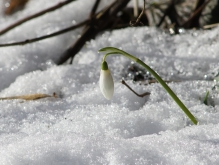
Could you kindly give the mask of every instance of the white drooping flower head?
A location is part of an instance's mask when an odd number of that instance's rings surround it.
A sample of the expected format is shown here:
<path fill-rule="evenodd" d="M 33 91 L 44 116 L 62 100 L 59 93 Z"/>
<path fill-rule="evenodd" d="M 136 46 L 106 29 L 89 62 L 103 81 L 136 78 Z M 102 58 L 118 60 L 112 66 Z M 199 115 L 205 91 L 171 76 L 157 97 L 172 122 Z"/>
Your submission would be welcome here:
<path fill-rule="evenodd" d="M 113 98 L 112 97 L 114 92 L 114 84 L 112 76 L 109 69 L 108 68 L 107 62 L 105 61 L 103 61 L 101 67 L 100 78 L 99 82 L 100 86 L 100 89 L 105 98 L 109 100 Z"/>

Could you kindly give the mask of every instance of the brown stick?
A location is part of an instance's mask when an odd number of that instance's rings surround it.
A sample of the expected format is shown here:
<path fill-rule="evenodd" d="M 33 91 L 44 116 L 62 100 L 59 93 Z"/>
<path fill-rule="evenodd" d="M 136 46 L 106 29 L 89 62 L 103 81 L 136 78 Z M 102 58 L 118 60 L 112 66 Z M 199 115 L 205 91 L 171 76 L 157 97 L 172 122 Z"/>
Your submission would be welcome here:
<path fill-rule="evenodd" d="M 136 21 L 136 23 L 139 23 L 141 18 L 145 11 L 145 4 L 146 4 L 145 0 L 144 1 L 144 5 L 142 11 Z"/>
<path fill-rule="evenodd" d="M 120 82 L 124 85 L 135 94 L 140 97 L 143 97 L 147 95 L 151 95 L 150 94 L 149 92 L 142 93 L 144 94 L 139 94 L 134 91 L 123 79 L 122 81 Z"/>
<path fill-rule="evenodd" d="M 29 16 L 18 21 L 5 28 L 0 31 L 0 35 L 1 35 L 18 26 L 32 19 L 40 16 L 48 12 L 50 12 L 62 7 L 65 5 L 70 4 L 68 3 L 72 2 L 76 0 L 67 0 L 62 2 L 61 2 L 57 4 L 56 5 L 51 7 L 39 12 Z"/>
<path fill-rule="evenodd" d="M 214 23 L 216 24 L 212 24 L 203 26 L 203 29 L 207 29 L 212 28 L 219 26 L 219 23 Z"/>
<path fill-rule="evenodd" d="M 136 21 L 134 20 L 135 21 L 130 21 L 129 25 L 130 23 L 130 26 L 134 27 L 137 26 L 141 26 L 145 25 L 141 22 L 140 21 L 141 18 L 145 12 L 145 4 L 146 4 L 145 0 L 144 1 L 144 5 L 142 10 Z"/>
<path fill-rule="evenodd" d="M 94 4 L 90 13 L 90 16 L 89 17 L 91 21 L 90 22 L 94 21 L 92 20 L 95 19 L 95 14 L 97 9 L 100 2 L 100 0 L 96 0 L 96 2 Z M 88 23 L 87 26 L 85 26 L 82 32 L 82 35 L 86 30 L 88 25 L 89 27 L 89 25 Z M 73 57 L 71 57 L 70 64 L 74 63 L 73 62 Z"/>
<path fill-rule="evenodd" d="M 198 16 L 201 16 L 201 13 L 206 6 L 211 0 L 207 0 L 207 1 L 202 4 L 202 5 L 197 8 L 197 10 L 195 10 L 195 11 L 189 18 L 189 19 L 182 24 L 182 27 L 189 28 L 189 24 L 196 18 L 198 18 Z"/>
<path fill-rule="evenodd" d="M 32 94 L 24 95 L 16 96 L 4 97 L 0 98 L 0 100 L 12 100 L 16 99 L 29 100 L 35 100 L 44 98 L 51 97 L 57 98 L 57 97 L 56 93 L 53 93 L 53 95 L 44 94 L 40 94 L 36 93 L 37 94 Z"/>
<path fill-rule="evenodd" d="M 90 18 L 92 18 L 95 14 L 98 6 L 100 2 L 100 0 L 96 0 L 96 1 L 90 13 Z"/>

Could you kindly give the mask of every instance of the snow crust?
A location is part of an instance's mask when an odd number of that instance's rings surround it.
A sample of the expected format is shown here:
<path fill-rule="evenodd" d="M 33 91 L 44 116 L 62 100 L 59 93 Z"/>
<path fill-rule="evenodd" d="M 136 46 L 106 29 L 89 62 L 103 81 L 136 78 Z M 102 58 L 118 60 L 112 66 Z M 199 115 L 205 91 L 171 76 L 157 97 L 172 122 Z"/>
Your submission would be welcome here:
<path fill-rule="evenodd" d="M 144 27 L 140 28 L 129 28 L 102 33 L 95 39 L 87 43 L 74 59 L 73 65 L 56 66 L 55 62 L 62 52 L 74 42 L 80 33 L 81 29 L 29 45 L 0 48 L 0 97 L 4 97 L 38 93 L 52 94 L 57 92 L 58 98 L 47 98 L 33 101 L 11 100 L 0 101 L 0 165 L 6 165 L 10 164 L 17 165 L 37 165 L 41 164 L 64 165 L 76 164 L 80 165 L 87 164 L 109 164 L 113 165 L 120 164 L 166 164 L 170 165 L 181 164 L 197 164 L 201 165 L 212 164 L 219 164 L 219 98 L 218 91 L 211 88 L 215 85 L 213 78 L 218 74 L 219 68 L 219 28 L 206 31 L 187 31 L 183 34 L 172 36 L 155 28 Z M 181 81 L 169 83 L 171 88 L 195 116 L 199 121 L 199 125 L 194 126 L 181 110 L 159 84 L 143 85 L 128 80 L 127 83 L 139 93 L 150 92 L 151 94 L 143 98 L 138 97 L 120 83 L 126 69 L 132 62 L 121 56 L 110 56 L 106 58 L 115 81 L 115 92 L 112 101 L 106 100 L 102 95 L 99 88 L 99 81 L 100 65 L 103 55 L 98 52 L 99 48 L 110 46 L 117 47 L 135 55 L 157 71 L 163 79 Z M 22 25 L 0 37 L 0 43 L 15 41 L 50 33 L 86 19 L 95 0 L 79 0 L 67 6 Z M 47 1 L 40 0 L 36 1 L 31 0 L 28 4 L 26 9 L 18 13 L 13 17 L 3 17 L 0 23 L 0 29 L 20 18 L 60 2 L 59 0 Z M 206 91 L 210 91 L 209 101 L 211 105 L 202 104 Z M 102 0 L 100 8 L 107 4 L 113 1 Z"/>

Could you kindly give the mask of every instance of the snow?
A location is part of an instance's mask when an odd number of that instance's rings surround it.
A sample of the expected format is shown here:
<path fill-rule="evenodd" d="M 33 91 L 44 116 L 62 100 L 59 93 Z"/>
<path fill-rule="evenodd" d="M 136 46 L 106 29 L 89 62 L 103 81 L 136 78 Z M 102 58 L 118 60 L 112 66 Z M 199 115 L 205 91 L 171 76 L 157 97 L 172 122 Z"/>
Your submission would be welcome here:
<path fill-rule="evenodd" d="M 14 100 L 0 100 L 0 165 L 8 165 L 45 164 L 49 165 L 92 164 L 166 164 L 170 165 L 181 164 L 219 164 L 219 95 L 217 90 L 211 90 L 215 83 L 213 79 L 219 72 L 219 27 L 208 31 L 197 30 L 185 31 L 184 34 L 172 36 L 162 31 L 152 27 L 142 27 L 140 28 L 128 28 L 102 33 L 95 39 L 87 43 L 84 47 L 76 56 L 72 65 L 55 66 L 55 62 L 60 55 L 80 34 L 81 29 L 35 43 L 19 46 L 0 48 L 0 97 L 5 97 L 38 93 L 49 94 L 57 93 L 58 98 L 46 98 L 32 101 Z M 150 92 L 151 94 L 143 98 L 137 97 L 120 82 L 131 62 L 123 56 L 113 55 L 106 58 L 113 76 L 115 85 L 115 92 L 112 101 L 106 100 L 102 95 L 99 88 L 100 65 L 103 55 L 97 51 L 105 46 L 113 46 L 124 50 L 138 57 L 154 69 L 163 79 L 181 81 L 169 83 L 171 88 L 199 121 L 199 125 L 193 125 L 184 113 L 172 99 L 163 89 L 160 84 L 141 85 L 127 79 L 127 83 L 139 93 Z M 72 3 L 62 8 L 22 25 L 0 37 L 0 43 L 23 40 L 50 33 L 68 26 L 75 22 L 79 22 L 87 17 L 94 1 L 79 0 Z M 14 17 L 1 17 L 0 29 L 22 17 L 48 7 L 61 1 L 58 0 L 48 1 L 39 0 L 29 2 L 26 9 L 17 13 Z M 209 98 L 212 105 L 202 104 L 207 90 L 211 92 Z M 99 9 L 112 1 L 103 0 Z"/>

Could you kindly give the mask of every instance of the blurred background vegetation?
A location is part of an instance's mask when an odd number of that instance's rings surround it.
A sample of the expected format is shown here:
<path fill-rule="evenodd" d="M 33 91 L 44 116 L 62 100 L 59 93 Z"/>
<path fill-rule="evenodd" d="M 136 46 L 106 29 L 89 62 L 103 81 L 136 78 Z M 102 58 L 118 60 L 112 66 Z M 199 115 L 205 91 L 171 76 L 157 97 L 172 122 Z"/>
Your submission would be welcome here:
<path fill-rule="evenodd" d="M 144 25 L 149 26 L 158 26 L 163 28 L 167 28 L 173 26 L 177 27 L 192 28 L 201 28 L 206 25 L 219 23 L 219 0 L 163 0 L 151 1 L 145 0 L 145 9 L 144 16 L 142 17 Z M 4 0 L 5 10 L 4 14 L 13 16 L 14 13 L 20 10 L 25 10 L 25 5 L 30 0 Z M 136 17 L 136 13 L 134 13 L 134 7 L 138 9 L 139 14 L 143 8 L 143 0 L 129 0 L 136 4 L 133 8 L 127 7 L 121 10 L 122 14 L 120 13 L 124 21 L 126 20 L 129 21 Z M 123 0 L 117 0 L 118 2 Z"/>
<path fill-rule="evenodd" d="M 104 7 L 103 9 L 97 10 L 101 0 L 95 0 L 92 8 L 86 20 L 81 20 L 82 22 L 75 25 L 49 35 L 33 39 L 26 39 L 25 41 L 21 42 L 5 44 L 0 44 L 1 47 L 4 46 L 22 45 L 34 42 L 70 31 L 83 26 L 83 29 L 81 33 L 81 37 L 76 41 L 72 41 L 72 46 L 60 55 L 60 58 L 57 62 L 57 64 L 63 64 L 68 60 L 72 63 L 73 58 L 84 45 L 89 40 L 96 37 L 97 34 L 105 30 L 109 30 L 134 26 L 151 26 L 163 29 L 172 35 L 183 33 L 184 29 L 210 29 L 219 25 L 219 0 L 116 0 Z M 75 1 L 81 1 L 79 0 L 66 0 L 40 12 L 22 19 L 8 27 L 4 29 L 0 29 L 0 35 L 2 35 L 18 25 L 52 11 L 57 10 L 63 6 Z M 25 9 L 25 6 L 30 0 L 3 0 L 5 5 L 4 14 L 9 17 L 13 17 L 15 13 Z M 142 15 L 140 16 L 141 11 Z"/>

